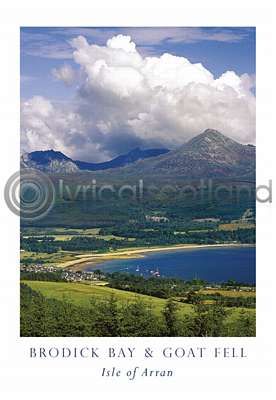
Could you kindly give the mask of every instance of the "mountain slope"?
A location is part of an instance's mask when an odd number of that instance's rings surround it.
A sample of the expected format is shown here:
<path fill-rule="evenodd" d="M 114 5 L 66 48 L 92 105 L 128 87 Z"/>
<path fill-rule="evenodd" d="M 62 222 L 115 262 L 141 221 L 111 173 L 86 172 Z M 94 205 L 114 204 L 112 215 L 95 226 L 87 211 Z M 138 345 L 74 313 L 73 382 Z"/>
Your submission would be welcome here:
<path fill-rule="evenodd" d="M 125 175 L 130 175 L 135 174 L 141 176 L 148 176 L 155 175 L 191 178 L 234 177 L 254 177 L 255 173 L 255 146 L 249 145 L 243 145 L 229 138 L 215 130 L 207 129 L 201 134 L 193 138 L 179 148 L 168 153 L 157 157 L 153 159 L 140 161 L 130 166 L 121 169 L 121 173 Z"/>
<path fill-rule="evenodd" d="M 167 149 L 153 149 L 141 150 L 140 148 L 136 148 L 126 154 L 121 155 L 109 161 L 100 163 L 89 163 L 81 161 L 75 161 L 75 164 L 80 168 L 78 169 L 94 171 L 122 167 L 126 165 L 134 163 L 136 161 L 153 157 L 159 156 L 159 155 L 168 153 L 170 151 Z"/>
<path fill-rule="evenodd" d="M 26 153 L 21 156 L 21 167 L 27 167 L 41 170 L 45 172 L 56 173 L 74 173 L 79 171 L 78 166 L 68 157 L 62 153 L 58 151 L 50 150 L 44 151 L 37 151 L 29 153 Z"/>
<path fill-rule="evenodd" d="M 23 155 L 20 162 L 22 166 L 35 168 L 52 173 L 74 173 L 88 171 L 93 171 L 104 178 L 118 179 L 132 177 L 150 178 L 153 176 L 163 178 L 184 178 L 190 179 L 213 178 L 244 178 L 255 179 L 255 146 L 241 144 L 231 139 L 215 130 L 208 129 L 203 132 L 178 148 L 170 151 L 166 149 L 156 149 L 142 150 L 137 148 L 124 155 L 119 156 L 112 160 L 101 163 L 89 163 L 71 159 L 62 153 L 51 150 L 45 151 L 38 151 Z M 89 180 L 91 175 L 87 172 Z"/>
<path fill-rule="evenodd" d="M 100 163 L 91 163 L 77 160 L 73 160 L 62 153 L 58 151 L 51 150 L 30 152 L 32 153 L 26 153 L 21 156 L 21 167 L 26 167 L 33 168 L 52 173 L 75 173 L 83 170 L 88 171 L 97 171 L 111 169 L 125 166 L 133 163 L 138 160 L 150 158 L 165 154 L 170 151 L 167 149 L 152 149 L 142 150 L 139 148 L 135 148 L 135 149 L 126 154 L 117 157 L 109 161 Z"/>

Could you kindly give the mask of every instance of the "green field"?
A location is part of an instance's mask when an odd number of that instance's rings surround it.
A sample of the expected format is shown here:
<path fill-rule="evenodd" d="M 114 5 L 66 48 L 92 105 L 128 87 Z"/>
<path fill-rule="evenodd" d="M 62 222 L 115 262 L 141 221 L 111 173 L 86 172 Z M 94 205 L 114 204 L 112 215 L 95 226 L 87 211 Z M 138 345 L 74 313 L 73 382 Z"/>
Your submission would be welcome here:
<path fill-rule="evenodd" d="M 166 300 L 144 295 L 106 287 L 93 284 L 74 283 L 56 282 L 28 281 L 22 281 L 34 290 L 39 291 L 46 297 L 69 301 L 77 305 L 84 306 L 88 306 L 92 298 L 99 300 L 106 300 L 112 293 L 120 303 L 134 302 L 135 300 L 140 299 L 145 303 L 151 305 L 154 310 L 159 314 L 166 304 Z M 191 306 L 187 304 L 180 304 L 181 312 L 191 312 Z"/>
<path fill-rule="evenodd" d="M 100 228 L 89 228 L 85 229 L 73 228 L 64 228 L 60 227 L 46 228 L 48 227 L 38 228 L 34 227 L 30 228 L 25 228 L 25 227 L 21 229 L 21 231 L 24 236 L 43 236 L 47 235 L 51 236 L 60 235 L 86 235 L 84 236 L 91 235 L 98 235 Z"/>
<path fill-rule="evenodd" d="M 256 297 L 256 292 L 254 291 L 249 291 L 243 290 L 239 291 L 237 290 L 233 290 L 213 289 L 201 289 L 199 292 L 199 294 L 204 294 L 208 295 L 215 294 L 220 294 L 221 296 L 234 297 Z"/>
<path fill-rule="evenodd" d="M 85 229 L 71 228 L 63 228 L 57 227 L 59 228 L 23 228 L 21 234 L 26 238 L 34 236 L 44 238 L 42 237 L 49 236 L 54 237 L 55 240 L 63 241 L 71 239 L 78 236 L 91 236 L 95 237 L 99 239 L 108 240 L 106 241 L 113 239 L 117 240 L 121 240 L 125 238 L 119 236 L 113 235 L 99 235 L 100 228 L 89 228 Z M 129 237 L 129 241 L 136 240 Z"/>
<path fill-rule="evenodd" d="M 235 231 L 241 229 L 255 229 L 255 225 L 256 224 L 247 222 L 239 221 L 241 222 L 229 223 L 224 223 L 219 225 L 218 229 L 221 231 Z"/>
<path fill-rule="evenodd" d="M 151 306 L 156 313 L 160 315 L 166 303 L 165 299 L 154 297 L 116 289 L 109 288 L 105 286 L 101 286 L 94 284 L 56 282 L 29 281 L 22 281 L 26 284 L 30 286 L 33 290 L 41 292 L 45 297 L 68 301 L 80 306 L 88 306 L 92 298 L 99 300 L 106 300 L 112 293 L 122 305 L 129 302 L 133 302 L 138 299 Z M 192 312 L 193 307 L 189 304 L 178 303 L 178 313 L 180 317 Z M 229 310 L 228 321 L 233 320 L 237 317 L 239 312 L 243 308 L 231 308 Z M 255 313 L 255 309 L 246 309 L 250 313 Z"/>
<path fill-rule="evenodd" d="M 21 263 L 23 263 L 29 260 L 31 260 L 31 262 L 35 264 L 39 264 L 41 263 L 45 265 L 58 265 L 64 262 L 71 261 L 75 259 L 75 255 L 80 253 L 61 251 L 54 253 L 41 253 L 25 251 L 20 253 L 20 259 Z"/>

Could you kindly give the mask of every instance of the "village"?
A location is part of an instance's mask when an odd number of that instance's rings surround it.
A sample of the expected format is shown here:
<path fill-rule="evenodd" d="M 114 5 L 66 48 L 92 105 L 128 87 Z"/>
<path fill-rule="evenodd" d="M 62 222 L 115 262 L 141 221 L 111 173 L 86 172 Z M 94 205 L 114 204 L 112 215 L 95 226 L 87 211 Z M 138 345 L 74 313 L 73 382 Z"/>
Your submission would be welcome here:
<path fill-rule="evenodd" d="M 59 274 L 59 279 L 68 282 L 75 282 L 92 281 L 96 281 L 101 280 L 105 278 L 104 274 L 99 272 L 98 270 L 94 272 L 88 271 L 72 271 L 67 269 L 63 269 L 53 266 L 46 265 L 40 264 L 34 264 L 30 265 L 20 264 L 20 273 L 31 273 L 35 274 L 42 273 L 46 274 L 47 273 L 55 273 Z"/>

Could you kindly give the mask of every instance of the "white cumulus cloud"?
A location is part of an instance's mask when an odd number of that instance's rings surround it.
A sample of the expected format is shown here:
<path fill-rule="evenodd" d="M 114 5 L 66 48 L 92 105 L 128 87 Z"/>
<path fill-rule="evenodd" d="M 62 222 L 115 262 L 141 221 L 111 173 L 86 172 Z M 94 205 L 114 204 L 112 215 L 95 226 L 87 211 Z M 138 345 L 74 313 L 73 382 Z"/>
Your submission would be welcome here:
<path fill-rule="evenodd" d="M 53 68 L 52 70 L 52 74 L 55 79 L 63 81 L 65 84 L 70 86 L 74 82 L 76 75 L 75 77 L 75 72 L 73 68 L 69 65 L 66 64 L 59 68 Z"/>
<path fill-rule="evenodd" d="M 208 128 L 214 128 L 242 143 L 253 143 L 255 139 L 255 97 L 252 93 L 253 78 L 246 74 L 239 76 L 233 71 L 226 71 L 217 79 L 200 63 L 193 64 L 186 58 L 166 53 L 158 57 L 143 57 L 129 36 L 117 35 L 107 40 L 105 47 L 89 43 L 82 35 L 71 41 L 74 62 L 79 66 L 79 85 L 74 102 L 66 106 L 55 106 L 45 99 L 37 97 L 24 102 L 22 106 L 22 128 L 23 146 L 28 151 L 43 147 L 54 147 L 79 159 L 96 160 L 110 157 L 139 145 L 144 147 L 159 146 L 176 147 Z M 71 70 L 55 70 L 54 75 L 59 79 L 71 81 Z"/>

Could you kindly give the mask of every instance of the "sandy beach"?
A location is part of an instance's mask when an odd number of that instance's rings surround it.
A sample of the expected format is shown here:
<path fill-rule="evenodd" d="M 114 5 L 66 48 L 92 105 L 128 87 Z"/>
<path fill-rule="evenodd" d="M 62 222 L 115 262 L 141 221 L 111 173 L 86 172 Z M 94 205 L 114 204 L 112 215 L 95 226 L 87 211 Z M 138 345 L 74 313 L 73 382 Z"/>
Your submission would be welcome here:
<path fill-rule="evenodd" d="M 145 253 L 156 252 L 168 251 L 192 249 L 209 248 L 228 247 L 235 247 L 254 246 L 249 244 L 230 243 L 228 244 L 219 244 L 209 245 L 187 244 L 171 246 L 129 249 L 99 254 L 92 253 L 76 255 L 75 259 L 63 263 L 59 265 L 62 268 L 67 268 L 71 270 L 78 270 L 85 269 L 87 265 L 92 266 L 96 269 L 98 264 L 103 262 L 112 260 L 117 259 L 123 259 L 143 257 Z"/>

